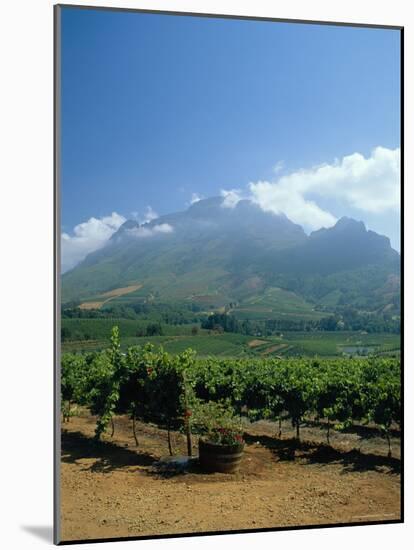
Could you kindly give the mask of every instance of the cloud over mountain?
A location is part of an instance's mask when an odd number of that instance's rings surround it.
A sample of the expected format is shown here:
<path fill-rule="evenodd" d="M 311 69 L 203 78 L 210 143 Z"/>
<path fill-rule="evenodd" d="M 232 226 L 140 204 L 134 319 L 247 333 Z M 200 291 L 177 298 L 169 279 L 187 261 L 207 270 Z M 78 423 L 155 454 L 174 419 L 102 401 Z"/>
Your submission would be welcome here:
<path fill-rule="evenodd" d="M 242 190 L 238 189 L 232 189 L 230 190 L 221 190 L 221 195 L 224 199 L 221 205 L 225 208 L 233 208 L 244 198 Z"/>
<path fill-rule="evenodd" d="M 159 234 L 166 234 L 171 233 L 175 230 L 170 224 L 166 223 L 161 223 L 161 224 L 150 226 L 142 225 L 128 230 L 128 234 L 138 238 L 144 238 L 153 236 Z"/>
<path fill-rule="evenodd" d="M 74 227 L 72 236 L 67 233 L 62 233 L 61 240 L 62 272 L 69 270 L 82 260 L 91 252 L 103 247 L 112 235 L 126 220 L 123 216 L 113 211 L 110 216 L 99 218 L 92 217 L 87 221 L 79 224 Z"/>
<path fill-rule="evenodd" d="M 392 211 L 397 212 L 400 206 L 399 190 L 400 178 L 400 148 L 390 149 L 383 147 L 376 147 L 368 158 L 359 153 L 354 153 L 332 163 L 328 163 L 297 171 L 282 176 L 274 181 L 259 181 L 249 183 L 247 194 L 235 189 L 222 191 L 225 200 L 223 205 L 232 208 L 245 196 L 260 206 L 263 210 L 277 214 L 284 213 L 293 221 L 313 230 L 334 225 L 337 219 L 329 209 L 318 204 L 321 200 L 333 200 L 347 208 L 352 208 L 369 214 L 382 214 Z"/>
<path fill-rule="evenodd" d="M 390 149 L 383 147 L 376 147 L 368 158 L 357 152 L 332 162 L 295 171 L 289 174 L 280 175 L 280 171 L 284 169 L 283 163 L 279 162 L 274 169 L 276 180 L 251 182 L 244 190 L 235 188 L 221 191 L 223 209 L 234 209 L 241 200 L 249 199 L 264 211 L 276 214 L 284 214 L 292 221 L 308 230 L 313 230 L 334 225 L 339 217 L 350 210 L 357 210 L 372 218 L 382 217 L 386 214 L 398 215 L 400 205 L 399 187 L 400 183 L 400 148 Z M 62 233 L 62 272 L 69 270 L 82 260 L 90 253 L 103 247 L 110 238 L 127 219 L 114 211 L 110 216 L 99 218 L 91 217 L 88 221 L 78 224 L 73 230 L 73 235 Z M 131 235 L 140 238 L 146 238 L 161 234 L 168 234 L 174 232 L 174 224 L 165 223 L 160 219 L 157 225 L 158 214 L 148 205 L 142 217 L 136 212 L 133 216 L 140 225 L 128 230 Z M 191 205 L 203 199 L 201 195 L 192 193 Z"/>
<path fill-rule="evenodd" d="M 190 201 L 190 205 L 194 204 L 194 203 L 198 202 L 204 198 L 202 194 L 201 196 L 199 193 L 192 193 L 191 199 Z"/>

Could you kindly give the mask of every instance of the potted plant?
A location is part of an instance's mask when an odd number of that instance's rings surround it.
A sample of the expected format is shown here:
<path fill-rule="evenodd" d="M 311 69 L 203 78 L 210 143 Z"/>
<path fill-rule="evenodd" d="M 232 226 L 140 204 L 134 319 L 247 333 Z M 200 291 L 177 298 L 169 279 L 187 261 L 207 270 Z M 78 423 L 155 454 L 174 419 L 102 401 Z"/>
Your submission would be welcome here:
<path fill-rule="evenodd" d="M 200 404 L 196 408 L 193 425 L 200 435 L 199 440 L 199 461 L 202 468 L 207 471 L 212 472 L 235 473 L 239 469 L 242 458 L 245 443 L 243 437 L 243 427 L 240 418 L 234 415 L 233 411 L 225 404 L 212 402 Z"/>

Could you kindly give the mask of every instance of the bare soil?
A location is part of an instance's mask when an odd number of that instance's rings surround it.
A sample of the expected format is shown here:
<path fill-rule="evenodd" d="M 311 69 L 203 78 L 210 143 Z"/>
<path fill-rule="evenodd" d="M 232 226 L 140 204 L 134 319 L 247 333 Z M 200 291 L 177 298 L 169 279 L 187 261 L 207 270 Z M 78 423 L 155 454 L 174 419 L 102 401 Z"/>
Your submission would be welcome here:
<path fill-rule="evenodd" d="M 248 342 L 248 346 L 251 348 L 257 347 L 263 345 L 270 342 L 267 342 L 269 341 L 258 339 L 254 339 Z"/>
<path fill-rule="evenodd" d="M 79 308 L 84 310 L 99 309 L 106 303 L 114 298 L 130 293 L 142 288 L 143 284 L 135 284 L 137 285 L 132 285 L 125 287 L 115 289 L 101 294 L 102 300 L 90 302 L 85 302 L 80 304 Z"/>
<path fill-rule="evenodd" d="M 360 427 L 341 434 L 332 433 L 330 446 L 325 444 L 325 430 L 309 424 L 301 430 L 302 443 L 298 444 L 293 438 L 293 431 L 288 423 L 284 423 L 281 438 L 275 436 L 276 424 L 261 421 L 249 427 L 241 469 L 237 474 L 203 473 L 195 461 L 188 471 L 177 470 L 161 471 L 156 462 L 168 454 L 166 432 L 148 424 L 137 424 L 139 447 L 135 445 L 128 417 L 116 417 L 114 437 L 105 433 L 103 442 L 93 442 L 95 418 L 84 412 L 63 425 L 61 473 L 61 536 L 64 541 L 88 539 L 222 531 L 310 525 L 400 520 L 400 465 L 398 432 L 392 437 L 393 457 L 387 458 L 388 447 L 374 428 Z M 183 435 L 177 433 L 173 435 L 176 453 L 184 455 L 186 446 Z M 197 441 L 194 439 L 194 454 L 197 455 Z"/>
<path fill-rule="evenodd" d="M 267 355 L 283 349 L 289 346 L 286 344 L 277 344 L 265 349 L 261 354 L 262 355 Z"/>

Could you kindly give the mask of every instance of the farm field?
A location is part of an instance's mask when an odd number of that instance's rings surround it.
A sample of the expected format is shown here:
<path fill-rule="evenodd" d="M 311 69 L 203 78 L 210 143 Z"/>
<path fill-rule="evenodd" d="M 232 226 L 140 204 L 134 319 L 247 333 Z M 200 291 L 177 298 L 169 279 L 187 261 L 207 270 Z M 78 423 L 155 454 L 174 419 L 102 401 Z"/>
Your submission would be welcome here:
<path fill-rule="evenodd" d="M 248 349 L 247 342 L 252 338 L 247 336 L 237 334 L 215 335 L 206 335 L 197 336 L 181 335 L 176 336 L 172 335 L 147 337 L 139 337 L 127 336 L 121 339 L 121 345 L 123 349 L 133 345 L 142 345 L 149 343 L 156 345 L 162 345 L 165 350 L 170 353 L 179 353 L 190 347 L 196 351 L 201 356 L 211 355 L 236 356 L 244 356 Z M 99 340 L 66 342 L 62 346 L 62 351 L 93 351 L 104 349 L 108 344 L 109 340 L 105 339 L 97 339 Z"/>
<path fill-rule="evenodd" d="M 103 305 L 112 300 L 123 296 L 127 294 L 135 293 L 138 290 L 144 285 L 141 284 L 136 284 L 125 287 L 117 288 L 106 292 L 99 295 L 94 299 L 88 300 L 79 305 L 80 309 L 89 310 L 100 309 Z"/>
<path fill-rule="evenodd" d="M 240 306 L 231 310 L 237 319 L 267 319 L 271 318 L 294 319 L 301 319 L 306 320 L 322 318 L 325 314 L 314 310 L 313 306 L 305 300 L 293 292 L 275 287 L 271 287 L 262 294 L 245 299 Z"/>
<path fill-rule="evenodd" d="M 156 535 L 229 530 L 271 528 L 288 526 L 399 520 L 400 516 L 400 466 L 398 433 L 392 438 L 393 458 L 387 458 L 387 444 L 373 428 L 369 438 L 361 438 L 359 432 L 335 433 L 331 440 L 331 447 L 326 447 L 324 431 L 311 425 L 302 427 L 302 443 L 294 443 L 291 423 L 283 423 L 282 439 L 274 438 L 275 424 L 264 421 L 252 424 L 245 436 L 247 443 L 240 471 L 236 474 L 199 473 L 195 464 L 188 471 L 172 470 L 164 472 L 157 468 L 157 461 L 167 454 L 166 432 L 149 424 L 137 423 L 138 447 L 134 446 L 129 417 L 116 416 L 114 437 L 104 434 L 102 443 L 93 442 L 96 419 L 83 410 L 80 416 L 72 417 L 69 423 L 65 423 L 62 435 L 61 494 L 62 539 L 67 540 Z M 175 453 L 186 454 L 183 434 L 173 433 Z M 198 443 L 194 439 L 194 454 Z"/>
<path fill-rule="evenodd" d="M 358 331 L 354 332 L 342 331 L 344 332 L 324 332 L 305 333 L 297 332 L 287 332 L 283 334 L 283 341 L 293 346 L 295 353 L 310 355 L 314 354 L 324 356 L 332 356 L 345 354 L 350 355 L 377 353 L 391 351 L 399 351 L 400 347 L 400 334 L 376 333 L 370 334 Z"/>
<path fill-rule="evenodd" d="M 138 330 L 144 330 L 148 323 L 140 320 L 110 319 L 62 319 L 62 328 L 68 328 L 75 339 L 62 342 L 62 351 L 93 351 L 104 349 L 108 344 L 112 326 L 119 326 L 121 334 L 121 344 L 123 348 L 133 345 L 142 345 L 147 342 L 163 346 L 165 350 L 171 353 L 179 353 L 187 348 L 191 348 L 201 356 L 214 355 L 234 357 L 257 356 L 317 356 L 330 357 L 348 355 L 359 355 L 399 353 L 400 345 L 400 338 L 399 334 L 381 333 L 370 334 L 359 332 L 340 331 L 336 332 L 284 332 L 282 336 L 256 337 L 233 333 L 212 333 L 197 326 L 197 335 L 192 335 L 191 331 L 195 325 L 190 324 L 180 325 L 161 324 L 163 336 L 136 336 Z M 83 338 L 75 338 L 77 334 Z"/>
<path fill-rule="evenodd" d="M 121 332 L 124 337 L 135 337 L 140 329 L 146 328 L 150 321 L 111 318 L 105 319 L 95 319 L 63 318 L 61 322 L 62 328 L 67 328 L 72 335 L 77 333 L 85 339 L 100 339 L 109 341 L 111 330 L 114 325 L 118 326 Z M 164 323 L 162 325 L 162 331 L 164 335 L 172 336 L 183 335 L 189 336 L 194 325 L 190 324 L 175 325 Z M 203 332 L 201 328 L 199 332 Z"/>

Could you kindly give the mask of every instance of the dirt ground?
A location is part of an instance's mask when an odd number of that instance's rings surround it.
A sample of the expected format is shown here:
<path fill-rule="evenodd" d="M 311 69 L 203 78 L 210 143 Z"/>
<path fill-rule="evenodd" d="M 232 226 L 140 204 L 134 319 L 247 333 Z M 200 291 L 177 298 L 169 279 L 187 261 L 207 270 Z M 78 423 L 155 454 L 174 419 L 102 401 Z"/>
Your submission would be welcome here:
<path fill-rule="evenodd" d="M 400 466 L 398 433 L 392 438 L 393 458 L 387 458 L 387 447 L 374 428 L 361 428 L 342 434 L 332 434 L 330 447 L 325 444 L 325 431 L 310 424 L 302 429 L 300 446 L 292 438 L 293 432 L 288 423 L 283 425 L 282 439 L 275 437 L 276 425 L 262 421 L 249 427 L 241 470 L 236 474 L 206 474 L 200 471 L 196 459 L 187 471 L 162 469 L 157 462 L 168 454 L 166 432 L 149 425 L 138 424 L 137 431 L 139 446 L 135 446 L 129 418 L 116 417 L 114 437 L 105 433 L 103 443 L 93 442 L 95 418 L 84 413 L 63 424 L 61 474 L 61 537 L 65 542 L 71 540 L 268 528 L 320 524 L 366 522 L 400 519 Z M 174 434 L 176 454 L 185 454 L 185 443 L 182 434 Z M 193 452 L 197 456 L 197 443 L 195 439 Z"/>

